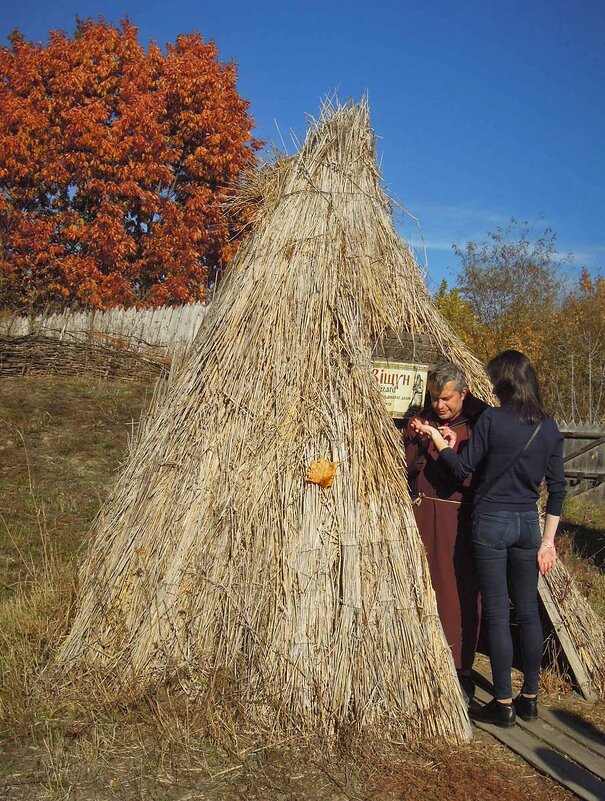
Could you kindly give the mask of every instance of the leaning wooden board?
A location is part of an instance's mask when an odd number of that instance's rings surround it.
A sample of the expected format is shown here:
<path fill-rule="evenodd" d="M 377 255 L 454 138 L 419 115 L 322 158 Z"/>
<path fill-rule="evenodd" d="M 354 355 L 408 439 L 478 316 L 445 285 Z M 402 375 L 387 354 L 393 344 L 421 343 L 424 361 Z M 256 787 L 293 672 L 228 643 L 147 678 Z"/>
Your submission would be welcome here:
<path fill-rule="evenodd" d="M 515 726 L 506 728 L 475 722 L 476 726 L 492 735 L 539 771 L 549 776 L 586 801 L 605 801 L 605 738 L 582 727 L 570 727 L 560 718 L 551 712 L 541 709 L 538 720 L 527 722 L 518 719 Z M 475 695 L 478 701 L 485 703 L 492 697 L 479 686 Z"/>
<path fill-rule="evenodd" d="M 594 701 L 598 700 L 598 696 L 592 685 L 586 670 L 574 646 L 565 624 L 560 614 L 550 589 L 545 578 L 540 575 L 538 582 L 538 591 L 545 609 L 575 677 L 580 692 L 587 700 Z"/>

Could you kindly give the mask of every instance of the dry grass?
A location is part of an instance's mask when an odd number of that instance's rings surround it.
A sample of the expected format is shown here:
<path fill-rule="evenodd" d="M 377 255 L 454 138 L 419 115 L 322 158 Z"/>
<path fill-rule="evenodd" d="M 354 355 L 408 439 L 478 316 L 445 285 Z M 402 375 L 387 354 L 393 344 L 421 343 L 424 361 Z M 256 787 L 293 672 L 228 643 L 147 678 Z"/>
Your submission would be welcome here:
<path fill-rule="evenodd" d="M 59 552 L 63 563 L 68 556 L 74 556 L 81 546 L 84 535 L 107 493 L 118 461 L 123 457 L 128 438 L 133 432 L 133 420 L 138 420 L 146 397 L 151 398 L 150 387 L 140 384 L 108 383 L 54 376 L 25 378 L 2 378 L 0 385 L 0 490 L 2 497 L 0 508 L 0 598 L 6 598 L 29 582 L 37 581 L 39 571 Z"/>
<path fill-rule="evenodd" d="M 539 776 L 500 746 L 486 738 L 453 750 L 431 746 L 411 749 L 388 741 L 341 743 L 335 751 L 320 750 L 316 744 L 297 738 L 266 746 L 238 741 L 230 751 L 219 750 L 190 728 L 183 727 L 183 713 L 180 709 L 177 728 L 151 728 L 142 720 L 112 727 L 101 722 L 75 733 L 73 728 L 48 733 L 35 761 L 23 751 L 12 750 L 9 756 L 13 761 L 0 778 L 0 790 L 8 801 L 76 799 L 83 801 L 126 801 L 143 798 L 165 801 L 227 800 L 341 801 L 348 798 L 358 801 L 439 801 L 444 797 L 456 801 L 516 801 L 520 784 L 534 801 L 569 801 L 573 796 L 549 780 Z"/>
<path fill-rule="evenodd" d="M 45 720 L 50 726 L 61 704 L 45 685 L 43 673 L 66 631 L 73 606 L 76 582 L 76 559 L 131 433 L 133 417 L 138 418 L 148 389 L 142 385 L 101 384 L 76 378 L 3 378 L 0 388 L 0 667 L 0 734 L 14 737 L 39 728 Z"/>
<path fill-rule="evenodd" d="M 565 504 L 560 535 L 558 537 L 558 550 L 564 560 L 575 586 L 601 620 L 605 618 L 605 504 L 585 501 L 579 496 L 567 500 Z"/>
<path fill-rule="evenodd" d="M 515 801 L 519 796 L 519 785 L 533 801 L 565 801 L 574 797 L 552 782 L 539 776 L 495 743 L 481 740 L 457 749 L 424 748 L 408 749 L 385 741 L 363 742 L 343 746 L 329 754 L 304 741 L 283 742 L 273 747 L 239 745 L 239 749 L 221 753 L 189 732 L 185 743 L 172 737 L 163 740 L 144 726 L 130 725 L 114 731 L 100 727 L 78 736 L 57 732 L 48 736 L 36 762 L 28 766 L 20 752 L 12 751 L 13 762 L 0 778 L 0 790 L 7 801 L 77 799 L 84 801 L 124 801 L 145 798 L 159 801 L 238 800 L 339 801 L 352 798 L 358 801 L 440 801 L 443 797 L 457 801 Z"/>

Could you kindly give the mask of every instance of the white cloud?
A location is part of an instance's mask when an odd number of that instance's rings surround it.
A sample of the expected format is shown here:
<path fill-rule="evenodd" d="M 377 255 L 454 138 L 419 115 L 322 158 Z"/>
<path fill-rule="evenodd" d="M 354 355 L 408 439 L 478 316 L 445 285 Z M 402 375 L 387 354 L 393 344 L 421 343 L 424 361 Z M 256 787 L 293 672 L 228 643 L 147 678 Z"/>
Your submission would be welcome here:
<path fill-rule="evenodd" d="M 482 208 L 473 208 L 472 206 L 464 204 L 460 205 L 430 204 L 421 206 L 418 210 L 420 218 L 424 217 L 427 219 L 437 220 L 442 219 L 455 224 L 480 223 L 487 228 L 507 222 L 509 218 L 501 212 Z"/>
<path fill-rule="evenodd" d="M 458 205 L 424 204 L 409 210 L 400 210 L 396 215 L 398 226 L 403 236 L 412 243 L 425 241 L 426 247 L 432 250 L 450 251 L 453 243 L 462 245 L 469 241 L 476 241 L 485 238 L 487 232 L 500 225 L 506 225 L 510 218 L 505 214 L 491 209 L 475 208 L 466 204 Z"/>
<path fill-rule="evenodd" d="M 444 276 L 450 283 L 454 282 L 460 265 L 452 249 L 454 243 L 463 248 L 467 242 L 480 242 L 486 240 L 488 232 L 492 232 L 499 226 L 506 228 L 510 222 L 512 215 L 491 208 L 482 208 L 468 204 L 449 205 L 445 204 L 423 204 L 409 210 L 398 207 L 394 213 L 398 231 L 413 251 L 430 287 L 434 290 Z M 573 261 L 565 267 L 568 276 L 579 275 L 582 268 L 586 267 L 594 274 L 605 274 L 605 244 L 570 243 L 558 238 L 556 244 L 559 255 L 564 257 L 570 252 L 573 256 Z M 556 232 L 558 228 L 556 221 L 528 215 L 530 234 L 540 235 L 549 226 Z M 521 221 L 526 217 L 517 214 L 516 219 Z"/>
<path fill-rule="evenodd" d="M 574 255 L 574 264 L 579 267 L 585 266 L 605 272 L 605 245 L 593 245 L 583 244 L 568 248 Z"/>

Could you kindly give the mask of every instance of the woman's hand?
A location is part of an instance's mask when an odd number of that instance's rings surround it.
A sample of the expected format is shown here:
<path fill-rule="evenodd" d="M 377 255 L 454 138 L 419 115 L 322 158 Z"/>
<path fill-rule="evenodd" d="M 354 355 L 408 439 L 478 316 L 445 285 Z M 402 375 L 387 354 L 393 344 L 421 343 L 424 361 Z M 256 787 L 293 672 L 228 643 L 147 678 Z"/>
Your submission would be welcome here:
<path fill-rule="evenodd" d="M 548 574 L 554 567 L 557 561 L 557 555 L 554 543 L 546 542 L 543 541 L 538 551 L 537 557 L 538 567 L 541 574 L 544 575 Z"/>
<path fill-rule="evenodd" d="M 410 420 L 409 425 L 416 433 L 431 437 L 431 431 L 435 431 L 434 427 L 430 425 L 427 421 L 422 421 L 421 418 L 415 417 Z"/>
<path fill-rule="evenodd" d="M 408 423 L 408 427 L 412 429 L 414 432 L 418 433 L 418 426 L 423 425 L 423 421 L 418 417 L 411 417 Z"/>
<path fill-rule="evenodd" d="M 443 426 L 438 429 L 443 438 L 446 442 L 448 447 L 453 448 L 455 447 L 457 440 L 457 432 L 448 426 Z"/>
<path fill-rule="evenodd" d="M 559 522 L 560 517 L 547 512 L 542 535 L 542 540 L 537 557 L 538 566 L 541 574 L 546 575 L 555 566 L 557 559 L 555 544 L 555 536 Z"/>

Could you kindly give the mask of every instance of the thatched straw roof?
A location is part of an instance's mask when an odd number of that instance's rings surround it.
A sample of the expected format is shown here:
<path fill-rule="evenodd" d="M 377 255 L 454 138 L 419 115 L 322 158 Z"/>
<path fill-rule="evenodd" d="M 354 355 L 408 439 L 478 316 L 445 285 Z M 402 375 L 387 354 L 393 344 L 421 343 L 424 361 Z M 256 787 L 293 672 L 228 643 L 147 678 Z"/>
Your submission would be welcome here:
<path fill-rule="evenodd" d="M 227 676 L 238 694 L 242 712 L 252 724 L 332 734 L 341 727 L 396 729 L 409 739 L 439 736 L 458 743 L 470 735 L 450 653 L 439 623 L 427 566 L 411 509 L 400 442 L 370 372 L 371 347 L 388 330 L 432 335 L 444 355 L 465 366 L 476 394 L 484 395 L 490 387 L 480 366 L 434 309 L 411 254 L 394 231 L 389 201 L 381 189 L 367 104 L 324 110 L 298 155 L 260 172 L 242 193 L 243 202 L 257 203 L 252 234 L 240 250 L 204 322 L 194 346 L 162 402 L 157 404 L 131 451 L 127 465 L 97 522 L 94 541 L 82 570 L 79 608 L 60 657 L 62 665 L 88 666 L 115 687 L 135 680 L 141 689 L 175 673 L 191 681 Z M 305 481 L 312 462 L 321 458 L 339 464 L 329 489 Z"/>

